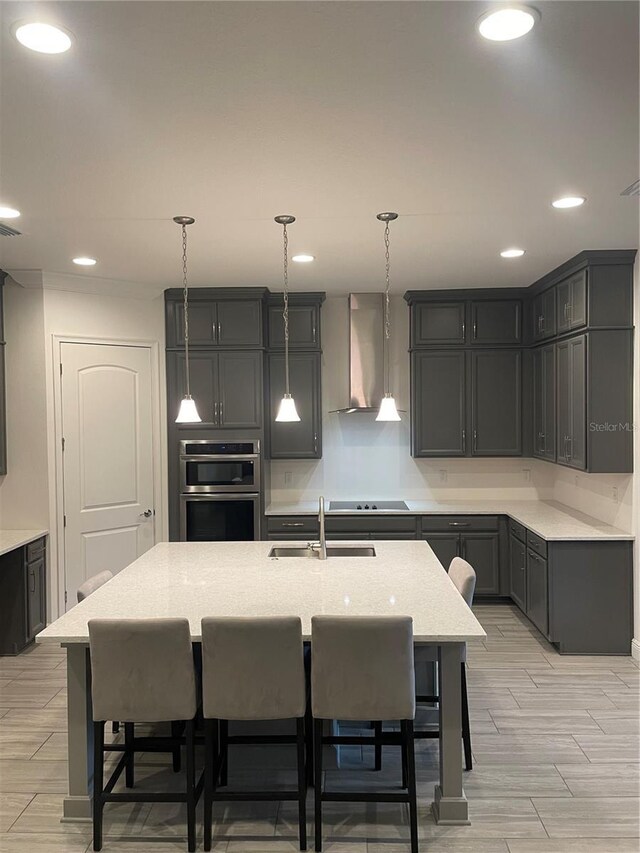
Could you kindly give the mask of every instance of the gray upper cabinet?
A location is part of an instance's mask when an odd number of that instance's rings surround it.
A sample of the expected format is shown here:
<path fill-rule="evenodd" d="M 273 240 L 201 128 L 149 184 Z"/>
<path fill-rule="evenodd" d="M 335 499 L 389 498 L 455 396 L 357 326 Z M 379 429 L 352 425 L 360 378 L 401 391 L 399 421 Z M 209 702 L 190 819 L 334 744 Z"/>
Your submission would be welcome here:
<path fill-rule="evenodd" d="M 520 300 L 485 300 L 471 302 L 471 318 L 472 322 L 471 335 L 471 343 L 476 344 L 498 345 L 500 344 L 513 345 L 521 343 L 522 333 L 521 325 L 522 305 Z"/>
<path fill-rule="evenodd" d="M 263 342 L 262 327 L 262 303 L 258 300 L 248 300 L 244 301 L 232 300 L 224 300 L 216 303 L 217 322 L 216 333 L 216 344 L 223 347 L 261 347 Z"/>
<path fill-rule="evenodd" d="M 320 301 L 313 304 L 294 304 L 294 299 L 290 296 L 289 317 L 289 349 L 302 349 L 309 350 L 320 348 Z M 270 349 L 284 349 L 284 324 L 282 299 L 275 301 L 273 296 L 269 299 L 268 314 L 268 337 Z"/>
<path fill-rule="evenodd" d="M 290 373 L 290 387 L 301 421 L 293 423 L 278 423 L 274 421 L 285 389 L 284 353 L 272 353 L 268 354 L 269 409 L 267 417 L 267 456 L 273 459 L 309 459 L 320 458 L 322 454 L 321 432 L 322 422 L 321 391 L 321 354 L 317 352 L 294 352 L 289 355 Z"/>
<path fill-rule="evenodd" d="M 556 336 L 556 293 L 554 288 L 550 288 L 536 295 L 533 301 L 533 309 L 532 316 L 533 322 L 532 337 L 535 342 L 547 339 Z"/>
<path fill-rule="evenodd" d="M 587 340 L 585 334 L 560 341 L 556 345 L 557 429 L 556 443 L 557 447 L 556 455 L 557 461 L 565 465 L 583 470 L 587 468 L 586 459 L 586 386 Z"/>
<path fill-rule="evenodd" d="M 533 349 L 533 418 L 534 422 L 533 445 L 533 456 L 550 461 L 556 461 L 556 405 L 555 344 L 550 344 Z"/>
<path fill-rule="evenodd" d="M 472 399 L 471 412 L 472 430 L 471 453 L 477 456 L 517 456 L 522 454 L 522 354 L 520 350 L 476 350 L 471 352 L 471 389 Z"/>
<path fill-rule="evenodd" d="M 430 302 L 416 305 L 412 313 L 412 327 L 411 334 L 413 347 L 451 344 L 463 345 L 466 340 L 466 304 L 463 300 L 454 302 Z"/>
<path fill-rule="evenodd" d="M 412 355 L 412 404 L 411 408 L 412 426 L 412 456 L 417 457 L 434 457 L 465 456 L 467 451 L 466 432 L 466 352 L 459 350 L 446 351 L 415 351 Z"/>
<path fill-rule="evenodd" d="M 254 349 L 263 347 L 264 305 L 267 288 L 246 288 L 242 289 L 220 288 L 198 288 L 189 292 L 189 344 L 195 348 L 237 348 Z M 183 292 L 177 289 L 165 290 L 166 319 L 166 344 L 168 349 L 184 348 L 184 321 Z"/>
<path fill-rule="evenodd" d="M 557 332 L 561 333 L 582 327 L 587 324 L 587 270 L 583 269 L 562 281 L 556 287 L 556 300 Z"/>

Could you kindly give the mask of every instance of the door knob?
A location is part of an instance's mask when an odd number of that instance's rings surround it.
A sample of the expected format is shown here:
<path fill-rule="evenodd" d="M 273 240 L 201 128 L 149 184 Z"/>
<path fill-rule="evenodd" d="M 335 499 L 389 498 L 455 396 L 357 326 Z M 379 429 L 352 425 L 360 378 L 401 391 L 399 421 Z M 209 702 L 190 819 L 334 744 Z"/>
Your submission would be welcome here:
<path fill-rule="evenodd" d="M 153 510 L 151 509 L 147 509 L 147 510 L 139 514 L 147 519 L 153 515 Z"/>

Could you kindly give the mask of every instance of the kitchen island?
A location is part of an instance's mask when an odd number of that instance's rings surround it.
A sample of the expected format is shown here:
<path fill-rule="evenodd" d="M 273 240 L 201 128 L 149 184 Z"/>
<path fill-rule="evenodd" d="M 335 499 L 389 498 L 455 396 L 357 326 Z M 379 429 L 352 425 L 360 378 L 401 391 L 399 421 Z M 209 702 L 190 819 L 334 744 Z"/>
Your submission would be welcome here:
<path fill-rule="evenodd" d="M 312 615 L 408 615 L 412 617 L 415 643 L 437 645 L 440 650 L 440 780 L 435 789 L 433 809 L 437 822 L 448 824 L 468 824 L 468 806 L 462 786 L 461 704 L 460 663 L 461 646 L 468 640 L 485 638 L 485 632 L 448 577 L 427 541 L 376 541 L 375 556 L 337 556 L 324 561 L 314 558 L 270 558 L 271 547 L 292 544 L 287 542 L 159 543 L 38 635 L 37 642 L 63 645 L 67 652 L 69 748 L 69 791 L 64 803 L 64 820 L 85 820 L 91 818 L 92 744 L 88 619 L 104 617 L 140 618 L 157 617 L 186 617 L 190 621 L 192 642 L 200 642 L 201 619 L 206 616 L 271 616 L 294 615 L 301 617 L 304 640 L 310 640 Z"/>

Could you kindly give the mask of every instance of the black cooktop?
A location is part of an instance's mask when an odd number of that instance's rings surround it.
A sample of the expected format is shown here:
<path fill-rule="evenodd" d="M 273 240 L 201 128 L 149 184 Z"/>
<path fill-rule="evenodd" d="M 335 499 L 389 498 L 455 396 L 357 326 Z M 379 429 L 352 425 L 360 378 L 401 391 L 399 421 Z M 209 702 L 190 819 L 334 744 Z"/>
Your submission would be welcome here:
<path fill-rule="evenodd" d="M 334 511 L 338 510 L 345 511 L 409 511 L 407 504 L 403 501 L 368 500 L 354 501 L 332 501 L 329 502 L 329 511 Z"/>

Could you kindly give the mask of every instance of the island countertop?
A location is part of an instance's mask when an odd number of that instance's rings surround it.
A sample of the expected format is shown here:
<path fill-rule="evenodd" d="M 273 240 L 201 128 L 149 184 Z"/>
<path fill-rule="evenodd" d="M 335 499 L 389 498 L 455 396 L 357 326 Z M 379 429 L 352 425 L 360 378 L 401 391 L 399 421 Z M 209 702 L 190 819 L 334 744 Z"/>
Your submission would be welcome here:
<path fill-rule="evenodd" d="M 332 557 L 324 561 L 306 558 L 268 558 L 268 553 L 274 545 L 291 546 L 292 542 L 176 542 L 159 543 L 37 635 L 37 642 L 56 644 L 88 643 L 88 619 L 104 617 L 134 618 L 179 616 L 189 618 L 193 641 L 201 640 L 201 619 L 206 616 L 259 616 L 300 615 L 304 639 L 310 639 L 312 615 L 411 615 L 416 643 L 464 642 L 487 635 L 454 586 L 426 541 L 409 540 L 405 541 L 375 541 L 376 557 Z"/>
<path fill-rule="evenodd" d="M 504 515 L 520 523 L 539 536 L 547 541 L 581 541 L 634 540 L 634 535 L 630 533 L 555 501 L 481 500 L 439 502 L 432 500 L 406 500 L 407 510 L 379 511 L 327 510 L 326 515 L 370 515 L 374 516 L 397 515 L 434 515 L 477 514 Z M 289 515 L 318 515 L 317 501 L 303 501 L 296 503 L 270 503 L 264 513 L 268 516 Z"/>
<path fill-rule="evenodd" d="M 48 534 L 48 530 L 44 529 L 0 529 L 0 556 L 1 556 L 38 539 Z"/>

